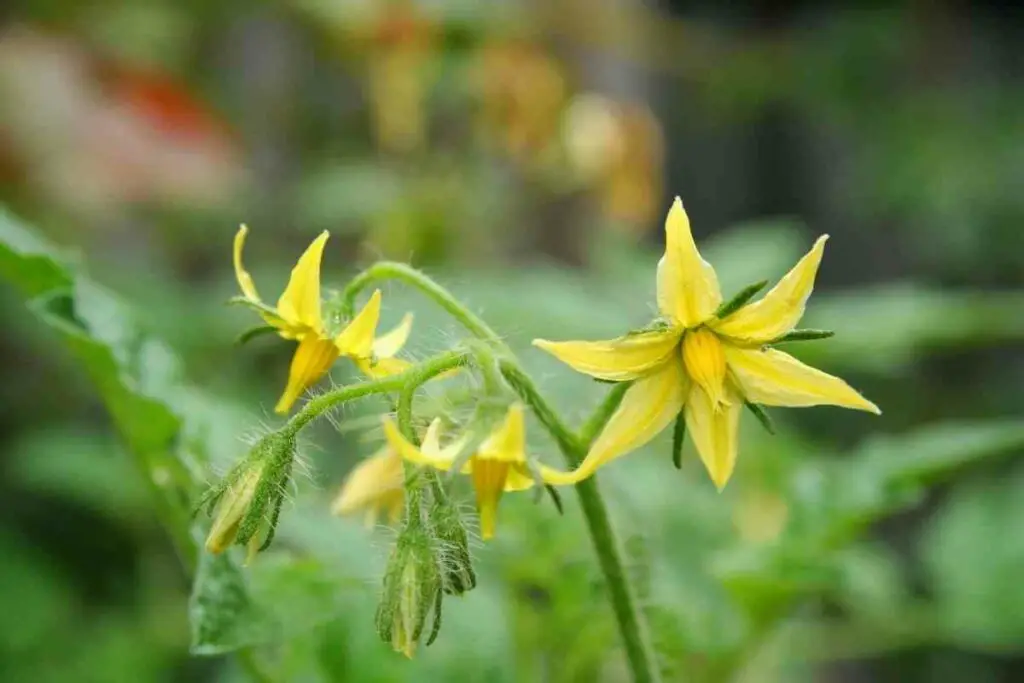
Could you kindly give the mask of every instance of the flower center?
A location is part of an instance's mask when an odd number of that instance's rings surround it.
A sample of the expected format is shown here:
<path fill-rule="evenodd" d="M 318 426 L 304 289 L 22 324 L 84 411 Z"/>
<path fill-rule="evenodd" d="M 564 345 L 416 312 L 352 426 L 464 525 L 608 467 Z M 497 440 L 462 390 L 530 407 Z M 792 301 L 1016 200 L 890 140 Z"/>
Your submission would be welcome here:
<path fill-rule="evenodd" d="M 726 373 L 726 360 L 720 340 L 712 331 L 704 327 L 699 327 L 685 333 L 683 340 L 682 355 L 687 373 L 705 392 L 716 407 L 728 403 L 724 397 L 724 384 Z"/>

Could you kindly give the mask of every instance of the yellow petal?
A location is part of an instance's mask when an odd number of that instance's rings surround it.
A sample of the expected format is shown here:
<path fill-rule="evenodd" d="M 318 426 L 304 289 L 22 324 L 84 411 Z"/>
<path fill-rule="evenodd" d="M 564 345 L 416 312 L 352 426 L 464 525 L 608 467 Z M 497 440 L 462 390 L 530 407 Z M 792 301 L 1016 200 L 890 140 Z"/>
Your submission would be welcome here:
<path fill-rule="evenodd" d="M 321 313 L 320 284 L 320 269 L 323 251 L 328 237 L 328 232 L 324 231 L 314 240 L 300 258 L 293 269 L 288 283 L 277 304 L 278 313 L 286 323 L 296 326 L 304 326 L 319 334 L 323 332 Z"/>
<path fill-rule="evenodd" d="M 782 336 L 793 329 L 804 314 L 806 303 L 813 290 L 814 283 L 828 235 L 823 235 L 787 275 L 759 301 L 744 307 L 720 321 L 713 321 L 712 326 L 718 333 L 736 339 L 752 342 L 767 342 Z"/>
<path fill-rule="evenodd" d="M 691 379 L 703 389 L 716 405 L 725 402 L 724 387 L 726 372 L 726 362 L 722 344 L 716 334 L 705 327 L 686 332 L 683 341 L 682 355 L 686 371 Z"/>
<path fill-rule="evenodd" d="M 729 402 L 725 404 L 715 403 L 703 389 L 695 388 L 691 393 L 686 403 L 685 415 L 687 430 L 713 482 L 719 490 L 723 489 L 733 472 L 738 450 L 738 433 L 739 415 L 742 408 L 742 401 L 728 388 L 726 392 Z"/>
<path fill-rule="evenodd" d="M 443 452 L 440 444 L 440 440 L 442 425 L 442 418 L 436 418 L 430 423 L 422 440 L 421 450 L 430 455 L 438 456 Z"/>
<path fill-rule="evenodd" d="M 786 353 L 773 349 L 743 349 L 726 345 L 725 350 L 728 367 L 748 401 L 771 406 L 802 407 L 821 405 L 832 405 L 880 414 L 879 408 L 859 394 L 844 381 L 807 365 Z"/>
<path fill-rule="evenodd" d="M 306 389 L 317 381 L 327 372 L 338 356 L 338 352 L 333 343 L 309 333 L 299 344 L 293 357 L 290 368 L 288 383 L 285 390 L 275 408 L 276 412 L 280 414 L 287 413 L 293 404 Z"/>
<path fill-rule="evenodd" d="M 657 276 L 657 298 L 660 311 L 688 328 L 699 324 L 710 318 L 721 303 L 721 294 L 715 271 L 700 255 L 693 238 L 688 217 L 678 196 L 672 206 L 665 221 L 666 243 L 665 253 L 658 265 Z"/>
<path fill-rule="evenodd" d="M 523 408 L 521 404 L 516 403 L 510 406 L 504 421 L 481 445 L 477 456 L 477 460 L 494 460 L 508 462 L 525 462 L 525 424 Z"/>
<path fill-rule="evenodd" d="M 246 237 L 247 237 L 248 229 L 246 225 L 242 223 L 234 239 L 233 250 L 233 261 L 236 278 L 243 295 L 248 299 L 254 302 L 260 302 L 260 298 L 254 284 L 252 277 L 244 268 L 242 260 L 242 254 Z"/>
<path fill-rule="evenodd" d="M 413 313 L 407 313 L 403 318 L 399 325 L 388 332 L 376 338 L 372 345 L 373 354 L 379 359 L 389 359 L 396 355 L 406 343 L 410 335 L 413 321 Z"/>
<path fill-rule="evenodd" d="M 480 526 L 481 536 L 485 541 L 494 536 L 498 504 L 505 487 L 510 468 L 510 463 L 495 460 L 472 458 L 472 481 L 476 494 L 478 511 L 480 516 Z"/>
<path fill-rule="evenodd" d="M 355 358 L 368 358 L 371 354 L 376 329 L 379 319 L 381 303 L 381 292 L 378 288 L 374 292 L 370 299 L 360 312 L 351 320 L 345 328 L 334 340 L 338 349 L 341 354 Z"/>
<path fill-rule="evenodd" d="M 360 370 L 369 377 L 376 379 L 398 374 L 404 371 L 410 367 L 412 363 L 403 359 L 395 358 L 379 358 L 373 359 L 364 357 L 362 358 L 356 357 L 355 361 Z"/>
<path fill-rule="evenodd" d="M 365 508 L 374 509 L 385 506 L 393 500 L 395 492 L 402 493 L 404 481 L 404 475 L 401 458 L 390 448 L 385 447 L 356 466 L 346 478 L 341 490 L 331 505 L 332 513 L 341 515 L 349 514 Z"/>
<path fill-rule="evenodd" d="M 397 426 L 391 419 L 385 417 L 383 421 L 384 434 L 388 444 L 393 449 L 405 460 L 416 464 L 427 465 L 445 471 L 451 467 L 453 458 L 457 453 L 457 449 L 451 447 L 440 451 L 432 450 L 428 452 L 420 449 L 411 443 L 402 435 Z"/>
<path fill-rule="evenodd" d="M 653 375 L 638 381 L 627 390 L 620 405 L 591 447 L 585 459 L 573 473 L 572 480 L 578 481 L 591 475 L 598 467 L 647 443 L 673 421 L 682 409 L 685 397 L 689 390 L 689 382 L 682 370 L 681 361 L 674 359 Z M 553 476 L 549 483 L 573 483 Z"/>
<path fill-rule="evenodd" d="M 507 475 L 503 489 L 506 492 L 512 492 L 526 490 L 533 487 L 536 483 L 524 462 L 520 464 L 513 464 L 510 468 Z"/>
<path fill-rule="evenodd" d="M 648 373 L 667 361 L 675 351 L 680 335 L 678 328 L 631 335 L 612 340 L 591 342 L 583 341 L 554 342 L 538 339 L 533 341 L 534 345 L 548 352 L 578 371 L 600 379 L 619 381 L 636 379 Z"/>

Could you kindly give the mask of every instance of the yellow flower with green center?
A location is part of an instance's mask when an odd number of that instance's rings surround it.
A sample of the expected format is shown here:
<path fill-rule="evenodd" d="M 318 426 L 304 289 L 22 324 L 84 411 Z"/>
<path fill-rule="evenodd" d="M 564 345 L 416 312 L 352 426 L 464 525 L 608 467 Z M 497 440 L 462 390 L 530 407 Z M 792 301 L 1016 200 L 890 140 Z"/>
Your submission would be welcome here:
<path fill-rule="evenodd" d="M 822 236 L 788 274 L 760 300 L 731 311 L 732 305 L 723 307 L 716 272 L 701 256 L 696 247 L 684 207 L 677 197 L 666 218 L 666 251 L 657 268 L 657 303 L 665 324 L 609 341 L 533 342 L 577 370 L 602 380 L 634 382 L 573 476 L 577 481 L 591 475 L 600 466 L 647 443 L 681 414 L 685 417 L 686 429 L 711 477 L 720 490 L 728 481 L 736 464 L 739 415 L 745 403 L 789 407 L 832 405 L 880 414 L 880 410 L 842 380 L 811 367 L 769 345 L 793 331 L 802 316 L 818 270 L 827 236 Z"/>
<path fill-rule="evenodd" d="M 243 267 L 242 253 L 248 230 L 243 224 L 235 236 L 233 252 L 234 271 L 245 302 L 260 313 L 261 317 L 283 338 L 299 343 L 292 361 L 287 385 L 275 408 L 277 413 L 287 413 L 302 393 L 324 375 L 339 356 L 351 357 L 363 371 L 374 377 L 399 372 L 407 367 L 407 363 L 394 357 L 407 340 L 413 319 L 408 314 L 397 328 L 375 340 L 375 334 L 380 315 L 381 293 L 377 289 L 361 311 L 338 332 L 328 329 L 323 319 L 320 289 L 320 269 L 323 251 L 329 235 L 326 230 L 314 240 L 302 255 L 293 269 L 288 283 L 275 308 L 266 305 L 259 296 L 251 276 Z"/>
<path fill-rule="evenodd" d="M 404 475 L 402 457 L 389 445 L 384 447 L 358 465 L 350 472 L 332 506 L 332 511 L 339 515 L 349 515 L 364 510 L 366 514 L 366 525 L 373 526 L 382 512 L 392 525 L 399 520 L 404 507 Z"/>
<path fill-rule="evenodd" d="M 504 492 L 527 490 L 536 484 L 525 449 L 525 424 L 522 404 L 515 404 L 510 407 L 502 424 L 488 436 L 462 467 L 461 473 L 471 475 L 479 512 L 481 537 L 486 540 L 494 536 L 498 503 Z M 445 471 L 449 470 L 465 446 L 468 437 L 464 436 L 444 447 L 440 445 L 441 419 L 435 419 L 427 430 L 420 448 L 407 441 L 392 420 L 384 418 L 384 430 L 387 441 L 406 460 Z M 569 474 L 538 464 L 533 468 L 542 482 L 555 484 L 565 483 Z"/>

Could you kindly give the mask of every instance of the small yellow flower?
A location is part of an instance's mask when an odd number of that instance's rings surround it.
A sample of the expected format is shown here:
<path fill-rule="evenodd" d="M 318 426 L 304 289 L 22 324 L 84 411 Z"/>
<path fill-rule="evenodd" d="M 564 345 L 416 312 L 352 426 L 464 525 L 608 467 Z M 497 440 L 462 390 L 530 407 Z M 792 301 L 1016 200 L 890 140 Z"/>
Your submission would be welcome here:
<path fill-rule="evenodd" d="M 373 527 L 381 513 L 385 514 L 389 522 L 393 524 L 400 518 L 404 507 L 404 476 L 402 459 L 396 450 L 389 446 L 385 446 L 355 467 L 348 476 L 332 506 L 332 511 L 339 515 L 346 515 L 361 511 L 366 511 L 366 524 Z"/>
<path fill-rule="evenodd" d="M 535 483 L 529 467 L 525 447 L 525 432 L 523 407 L 517 403 L 510 408 L 504 421 L 481 445 L 463 467 L 462 473 L 471 475 L 476 494 L 480 523 L 481 535 L 485 540 L 494 537 L 497 507 L 503 492 L 530 489 Z M 428 429 L 421 448 L 416 447 L 402 436 L 394 422 L 385 417 L 384 429 L 387 442 L 408 461 L 448 471 L 466 443 L 465 436 L 442 448 L 440 444 L 441 419 L 435 419 Z M 558 484 L 565 483 L 568 474 L 539 464 L 536 470 L 545 483 Z"/>
<path fill-rule="evenodd" d="M 688 431 L 710 476 L 720 490 L 728 481 L 735 467 L 739 415 L 745 402 L 770 406 L 798 407 L 832 405 L 881 414 L 879 409 L 840 379 L 803 364 L 794 357 L 767 345 L 793 330 L 803 315 L 828 236 L 821 236 L 812 248 L 781 281 L 760 300 L 719 318 L 716 314 L 722 303 L 716 272 L 698 253 L 684 208 L 677 197 L 666 218 L 666 251 L 657 268 L 657 303 L 667 326 L 607 341 L 533 342 L 577 370 L 603 380 L 635 382 L 573 476 L 578 480 L 588 477 L 600 466 L 649 442 L 683 411 Z"/>
<path fill-rule="evenodd" d="M 320 291 L 320 266 L 328 232 L 321 233 L 304 252 L 293 269 L 288 283 L 275 308 L 269 307 L 261 300 L 251 277 L 242 265 L 242 252 L 248 229 L 242 224 L 234 240 L 233 258 L 236 277 L 245 299 L 282 338 L 299 342 L 292 361 L 287 385 L 275 408 L 277 413 L 286 413 L 302 393 L 324 375 L 340 355 L 355 359 L 357 363 L 370 363 L 375 352 L 387 361 L 398 361 L 392 358 L 408 337 L 411 319 L 407 319 L 399 328 L 375 341 L 374 337 L 380 313 L 381 294 L 377 289 L 362 310 L 338 334 L 331 334 L 323 321 Z"/>

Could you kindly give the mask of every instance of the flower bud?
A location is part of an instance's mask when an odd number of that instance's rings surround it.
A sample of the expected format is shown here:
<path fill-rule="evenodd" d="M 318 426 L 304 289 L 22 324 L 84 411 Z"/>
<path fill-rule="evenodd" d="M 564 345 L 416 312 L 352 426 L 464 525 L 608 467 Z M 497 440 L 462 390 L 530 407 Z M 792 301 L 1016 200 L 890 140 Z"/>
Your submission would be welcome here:
<path fill-rule="evenodd" d="M 236 544 L 248 547 L 247 563 L 258 552 L 269 546 L 275 531 L 295 456 L 295 439 L 291 434 L 273 433 L 266 436 L 255 445 L 246 459 L 235 466 L 221 482 L 207 495 L 207 507 L 213 514 L 213 522 L 205 544 L 206 550 L 214 554 L 221 553 L 231 545 Z"/>
<path fill-rule="evenodd" d="M 438 485 L 435 489 L 429 517 L 439 543 L 442 557 L 441 566 L 443 588 L 445 593 L 453 595 L 460 595 L 474 588 L 476 584 L 476 577 L 473 567 L 469 549 L 468 534 L 458 510 L 442 489 Z"/>
<path fill-rule="evenodd" d="M 385 575 L 382 596 L 376 615 L 376 624 L 379 636 L 386 642 L 390 642 L 395 650 L 411 658 L 422 636 L 427 617 L 433 612 L 434 623 L 427 641 L 428 646 L 436 635 L 440 622 L 440 605 L 442 594 L 442 579 L 438 567 L 437 558 L 426 532 L 420 527 L 406 527 L 392 552 Z"/>

